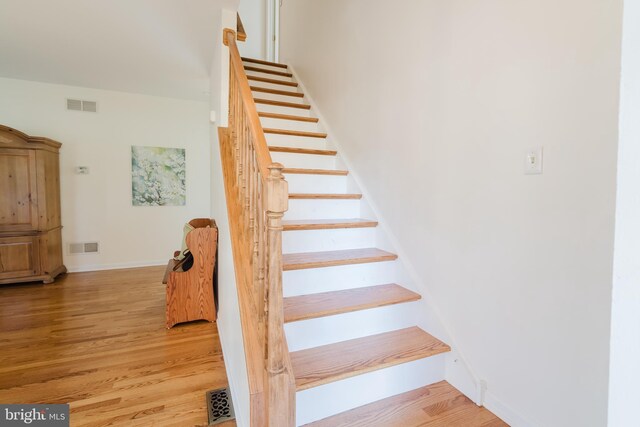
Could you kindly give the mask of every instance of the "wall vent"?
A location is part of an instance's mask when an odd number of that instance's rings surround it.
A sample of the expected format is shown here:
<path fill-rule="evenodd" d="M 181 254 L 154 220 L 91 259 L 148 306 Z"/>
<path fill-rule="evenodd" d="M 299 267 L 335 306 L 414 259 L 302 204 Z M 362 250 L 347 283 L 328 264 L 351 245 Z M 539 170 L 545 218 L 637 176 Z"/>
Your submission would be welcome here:
<path fill-rule="evenodd" d="M 95 101 L 80 100 L 74 99 L 66 99 L 67 106 L 67 110 L 78 111 L 93 112 L 97 112 L 97 102 Z"/>
<path fill-rule="evenodd" d="M 86 242 L 82 243 L 69 243 L 69 253 L 72 254 L 97 253 L 99 252 L 99 246 L 98 242 Z"/>

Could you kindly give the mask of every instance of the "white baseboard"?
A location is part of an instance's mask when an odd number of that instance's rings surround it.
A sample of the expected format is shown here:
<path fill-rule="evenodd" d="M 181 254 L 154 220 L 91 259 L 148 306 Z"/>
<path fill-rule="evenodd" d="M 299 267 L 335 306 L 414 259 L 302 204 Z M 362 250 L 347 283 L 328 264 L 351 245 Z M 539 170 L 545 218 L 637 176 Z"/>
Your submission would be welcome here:
<path fill-rule="evenodd" d="M 512 427 L 532 427 L 542 425 L 538 423 L 535 423 L 528 418 L 519 413 L 512 408 L 505 404 L 489 391 L 485 393 L 484 405 L 482 405 Z"/>
<path fill-rule="evenodd" d="M 81 266 L 69 267 L 67 269 L 69 273 L 109 270 L 121 269 L 134 268 L 155 266 L 166 265 L 168 260 L 167 258 L 162 260 L 148 261 L 139 261 L 123 263 L 103 264 L 98 264 Z"/>

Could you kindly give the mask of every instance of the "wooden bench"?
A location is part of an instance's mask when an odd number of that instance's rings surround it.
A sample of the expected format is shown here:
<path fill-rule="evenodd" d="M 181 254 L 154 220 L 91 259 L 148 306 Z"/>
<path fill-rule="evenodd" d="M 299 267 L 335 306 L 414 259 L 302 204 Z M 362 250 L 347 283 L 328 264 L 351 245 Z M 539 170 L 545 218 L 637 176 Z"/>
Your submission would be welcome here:
<path fill-rule="evenodd" d="M 170 328 L 179 323 L 197 320 L 207 320 L 212 322 L 216 320 L 216 313 L 213 286 L 213 280 L 217 243 L 218 230 L 214 220 L 207 218 L 197 218 L 188 223 L 195 228 L 186 235 L 186 244 L 193 257 L 193 266 L 187 271 L 182 271 L 180 267 L 176 268 L 179 262 L 172 258 L 168 263 L 163 282 L 166 286 L 166 327 Z"/>

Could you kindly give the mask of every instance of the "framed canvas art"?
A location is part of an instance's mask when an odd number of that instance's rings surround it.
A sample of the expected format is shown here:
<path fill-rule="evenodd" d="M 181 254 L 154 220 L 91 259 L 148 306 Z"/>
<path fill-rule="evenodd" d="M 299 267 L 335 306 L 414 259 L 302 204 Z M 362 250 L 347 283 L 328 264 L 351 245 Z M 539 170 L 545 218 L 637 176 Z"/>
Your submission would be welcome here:
<path fill-rule="evenodd" d="M 132 146 L 131 158 L 132 168 L 132 205 L 137 206 L 184 206 L 186 202 L 186 164 L 185 149 L 177 148 Z"/>

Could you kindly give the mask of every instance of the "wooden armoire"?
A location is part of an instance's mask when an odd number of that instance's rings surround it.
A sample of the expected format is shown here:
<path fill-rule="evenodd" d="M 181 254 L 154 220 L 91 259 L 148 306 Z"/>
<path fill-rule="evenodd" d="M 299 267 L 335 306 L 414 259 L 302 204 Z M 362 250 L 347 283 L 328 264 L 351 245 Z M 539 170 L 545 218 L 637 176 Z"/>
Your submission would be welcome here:
<path fill-rule="evenodd" d="M 15 129 L 0 125 L 0 284 L 34 281 L 53 282 L 56 276 L 66 271 L 62 257 L 59 157 L 60 143 L 46 138 L 31 137 Z"/>

